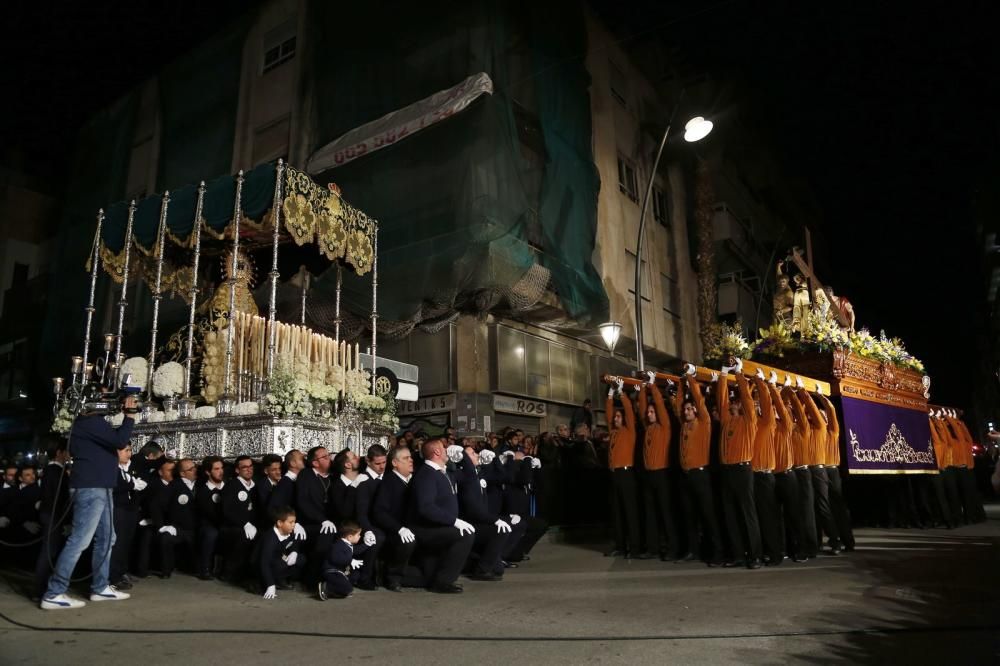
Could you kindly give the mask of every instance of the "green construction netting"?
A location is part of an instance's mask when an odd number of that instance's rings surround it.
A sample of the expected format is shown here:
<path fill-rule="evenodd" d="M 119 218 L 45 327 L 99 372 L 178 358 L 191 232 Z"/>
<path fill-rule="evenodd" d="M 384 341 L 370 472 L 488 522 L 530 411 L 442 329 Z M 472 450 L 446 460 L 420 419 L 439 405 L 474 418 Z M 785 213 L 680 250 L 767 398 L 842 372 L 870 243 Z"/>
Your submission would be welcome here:
<path fill-rule="evenodd" d="M 380 2 L 343 4 L 309 3 L 303 65 L 315 150 L 349 130 L 450 87 L 481 71 L 493 79 L 494 95 L 483 96 L 464 111 L 389 147 L 314 177 L 337 183 L 355 204 L 379 220 L 379 310 L 388 321 L 416 323 L 464 312 L 484 313 L 495 308 L 526 309 L 538 301 L 550 279 L 568 315 L 583 322 L 606 315 L 607 297 L 592 264 L 598 182 L 590 154 L 590 111 L 585 86 L 585 32 L 580 8 L 565 1 L 551 9 L 527 11 L 530 4 L 498 2 L 455 4 L 441 1 L 414 5 Z M 543 76 L 532 76 L 544 138 L 544 169 L 526 153 L 515 114 L 508 65 L 526 43 L 533 68 L 550 67 Z M 345 278 L 345 301 L 357 312 L 370 304 L 370 286 L 350 277 Z M 313 303 L 332 302 L 335 280 L 326 275 L 314 283 Z M 372 32 L 341 29 L 346 25 L 376 25 L 381 33 L 403 36 L 374 46 Z M 330 319 L 313 306 L 313 322 L 323 327 Z M 568 25 L 573 37 L 559 37 Z M 380 329 L 393 334 L 389 322 Z"/>

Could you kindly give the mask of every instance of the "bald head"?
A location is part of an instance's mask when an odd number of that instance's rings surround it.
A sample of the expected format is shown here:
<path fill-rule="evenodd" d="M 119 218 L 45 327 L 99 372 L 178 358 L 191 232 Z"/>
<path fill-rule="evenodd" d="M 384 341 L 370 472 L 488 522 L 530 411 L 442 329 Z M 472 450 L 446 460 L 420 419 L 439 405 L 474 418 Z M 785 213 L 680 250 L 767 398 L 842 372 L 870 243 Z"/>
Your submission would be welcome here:
<path fill-rule="evenodd" d="M 445 444 L 445 439 L 438 437 L 427 440 L 423 445 L 421 453 L 424 460 L 434 462 L 442 465 L 446 463 Z"/>

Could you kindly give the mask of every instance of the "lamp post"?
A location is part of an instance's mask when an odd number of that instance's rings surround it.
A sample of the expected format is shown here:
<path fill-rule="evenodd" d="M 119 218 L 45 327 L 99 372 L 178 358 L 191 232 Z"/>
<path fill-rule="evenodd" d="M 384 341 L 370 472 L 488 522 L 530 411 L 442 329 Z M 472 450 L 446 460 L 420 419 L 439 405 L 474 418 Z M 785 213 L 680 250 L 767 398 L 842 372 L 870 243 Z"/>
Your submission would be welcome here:
<path fill-rule="evenodd" d="M 641 373 L 645 368 L 643 346 L 643 330 L 641 297 L 641 279 L 642 253 L 644 237 L 645 217 L 659 163 L 668 139 L 673 120 L 672 114 L 662 138 L 649 176 L 640 211 L 638 235 L 636 249 L 636 264 L 634 278 L 636 336 L 637 354 L 637 368 Z M 696 142 L 702 139 L 710 133 L 713 127 L 713 123 L 701 116 L 697 116 L 686 122 L 684 138 L 687 142 Z"/>
<path fill-rule="evenodd" d="M 622 327 L 620 323 L 612 321 L 601 324 L 599 328 L 600 333 L 613 359 L 614 349 L 618 341 Z"/>

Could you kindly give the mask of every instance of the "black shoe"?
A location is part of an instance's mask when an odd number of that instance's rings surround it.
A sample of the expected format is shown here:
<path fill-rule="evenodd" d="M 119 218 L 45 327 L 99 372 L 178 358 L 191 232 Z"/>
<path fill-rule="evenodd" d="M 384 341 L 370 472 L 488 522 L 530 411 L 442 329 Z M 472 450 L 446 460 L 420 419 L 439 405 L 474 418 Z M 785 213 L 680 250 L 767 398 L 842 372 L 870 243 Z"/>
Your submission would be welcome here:
<path fill-rule="evenodd" d="M 502 577 L 495 574 L 491 572 L 477 572 L 468 576 L 472 580 L 490 582 L 498 582 L 502 580 Z"/>
<path fill-rule="evenodd" d="M 837 547 L 832 547 L 829 554 L 832 556 L 839 556 L 842 552 L 841 548 Z"/>
<path fill-rule="evenodd" d="M 734 568 L 744 566 L 745 563 L 742 561 L 738 561 L 732 560 L 730 561 L 726 561 L 721 565 L 725 568 Z"/>
<path fill-rule="evenodd" d="M 603 554 L 606 557 L 620 557 L 627 556 L 627 552 L 623 550 L 614 549 L 610 551 Z"/>
<path fill-rule="evenodd" d="M 774 567 L 779 566 L 782 564 L 783 558 L 782 559 L 774 560 L 773 559 L 765 561 L 765 566 L 770 567 Z"/>
<path fill-rule="evenodd" d="M 392 581 L 394 582 L 389 582 L 385 584 L 385 589 L 391 592 L 402 592 L 402 585 L 398 582 Z"/>
<path fill-rule="evenodd" d="M 125 591 L 129 590 L 133 588 L 132 584 L 127 577 L 126 577 L 116 582 L 110 583 L 114 588 L 121 591 Z"/>
<path fill-rule="evenodd" d="M 754 559 L 749 561 L 748 561 L 746 565 L 748 569 L 754 570 L 762 568 L 762 562 L 758 559 Z"/>
<path fill-rule="evenodd" d="M 366 591 L 373 591 L 377 589 L 375 584 L 372 582 L 360 582 L 355 585 L 355 589 L 358 589 Z"/>
<path fill-rule="evenodd" d="M 653 559 L 654 556 L 651 553 L 647 552 L 643 552 L 636 556 L 636 559 L 642 560 L 646 560 Z"/>
<path fill-rule="evenodd" d="M 464 591 L 461 585 L 453 584 L 440 584 L 429 587 L 428 591 L 441 594 L 456 594 L 461 593 Z"/>
<path fill-rule="evenodd" d="M 727 565 L 723 561 L 717 560 L 707 561 L 706 564 L 709 568 L 715 568 L 724 567 Z"/>
<path fill-rule="evenodd" d="M 283 590 L 287 591 L 296 589 L 295 583 L 290 581 L 286 581 L 276 585 L 277 590 Z"/>
<path fill-rule="evenodd" d="M 197 574 L 197 578 L 203 581 L 210 581 L 214 580 L 214 576 L 210 572 L 204 571 Z"/>
<path fill-rule="evenodd" d="M 502 564 L 504 568 L 519 568 L 519 564 L 515 562 L 508 561 L 502 560 Z"/>
<path fill-rule="evenodd" d="M 683 555 L 680 555 L 674 559 L 674 562 L 677 563 L 695 561 L 697 558 L 693 553 L 689 552 Z"/>

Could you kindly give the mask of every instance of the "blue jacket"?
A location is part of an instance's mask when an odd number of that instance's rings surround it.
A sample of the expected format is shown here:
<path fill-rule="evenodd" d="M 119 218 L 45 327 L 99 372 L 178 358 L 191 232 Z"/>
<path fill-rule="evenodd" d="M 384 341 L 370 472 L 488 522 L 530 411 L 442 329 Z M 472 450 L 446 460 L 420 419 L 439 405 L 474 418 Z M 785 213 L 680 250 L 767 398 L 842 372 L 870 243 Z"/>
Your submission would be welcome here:
<path fill-rule="evenodd" d="M 118 471 L 118 460 L 117 451 L 130 445 L 130 439 L 135 421 L 128 414 L 119 428 L 114 428 L 101 415 L 79 416 L 73 426 L 69 442 L 69 451 L 73 459 L 73 464 L 70 482 L 72 488 L 113 488 L 117 485 Z"/>
<path fill-rule="evenodd" d="M 411 494 L 410 513 L 410 522 L 416 526 L 427 527 L 452 527 L 459 516 L 459 507 L 455 487 L 449 476 L 436 470 L 425 464 L 415 472 L 410 483 Z"/>

